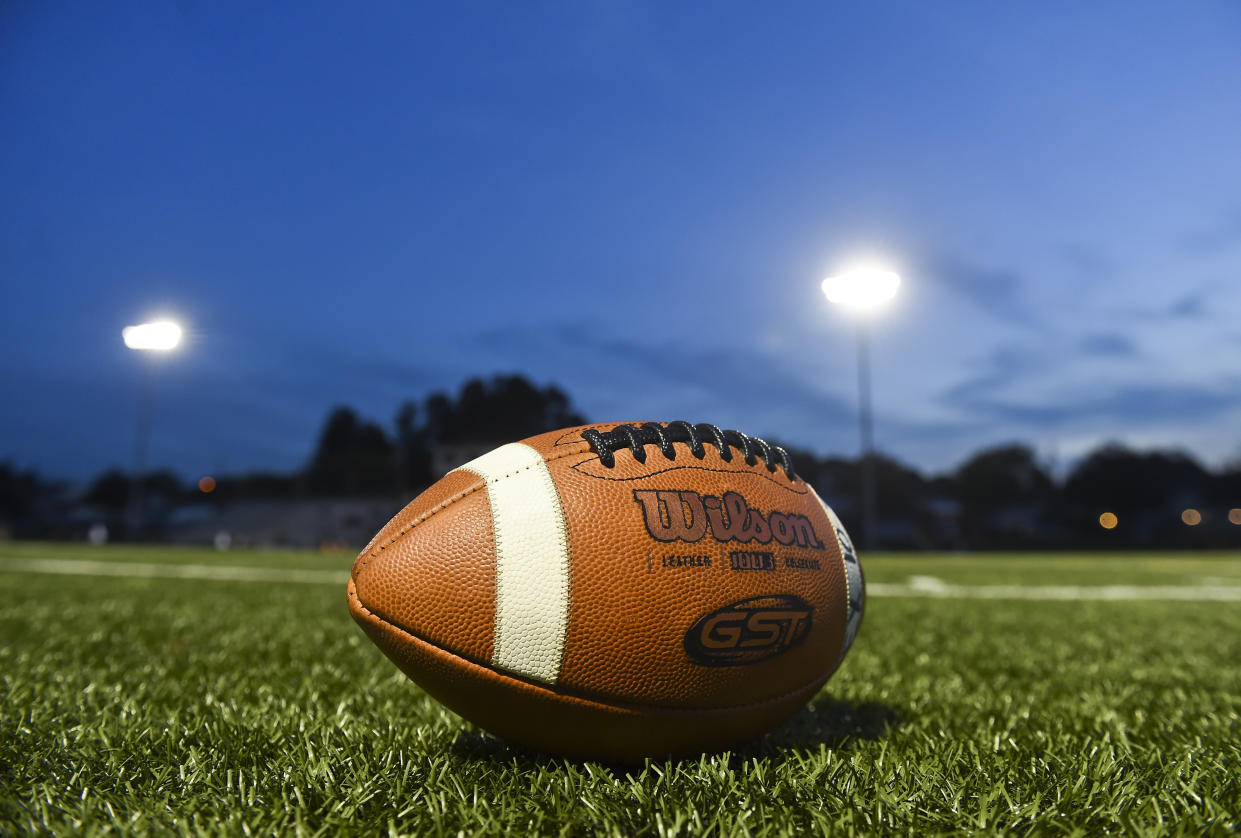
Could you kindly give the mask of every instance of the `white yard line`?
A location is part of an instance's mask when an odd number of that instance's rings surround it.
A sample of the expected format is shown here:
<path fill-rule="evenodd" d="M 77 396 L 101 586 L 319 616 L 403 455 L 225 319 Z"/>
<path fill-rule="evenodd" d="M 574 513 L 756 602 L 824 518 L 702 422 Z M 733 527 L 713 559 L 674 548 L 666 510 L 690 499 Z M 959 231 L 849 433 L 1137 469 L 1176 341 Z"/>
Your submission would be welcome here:
<path fill-rule="evenodd" d="M 17 572 L 68 575 L 140 578 L 161 578 L 261 582 L 282 582 L 344 585 L 349 575 L 347 571 L 189 564 L 184 565 L 109 561 L 0 557 L 0 572 Z"/>
<path fill-rule="evenodd" d="M 914 597 L 952 599 L 1084 600 L 1122 601 L 1135 600 L 1212 601 L 1241 601 L 1241 586 L 1198 585 L 1178 586 L 1144 586 L 1122 585 L 1090 586 L 959 585 L 947 583 L 935 577 L 913 575 L 907 583 L 868 583 L 866 589 L 868 595 L 878 597 Z M 0 557 L 0 572 L 136 578 L 160 578 L 252 582 L 280 582 L 343 585 L 349 577 L 347 571 L 189 564 L 185 565 L 110 561 Z"/>
<path fill-rule="evenodd" d="M 880 597 L 912 597 L 958 599 L 1007 599 L 1030 600 L 1106 600 L 1115 601 L 1148 600 L 1211 601 L 1241 601 L 1241 586 L 1138 586 L 1128 585 L 1082 586 L 962 585 L 942 583 L 931 585 L 925 582 L 926 577 L 920 577 L 908 584 L 872 583 L 867 585 L 867 594 Z"/>

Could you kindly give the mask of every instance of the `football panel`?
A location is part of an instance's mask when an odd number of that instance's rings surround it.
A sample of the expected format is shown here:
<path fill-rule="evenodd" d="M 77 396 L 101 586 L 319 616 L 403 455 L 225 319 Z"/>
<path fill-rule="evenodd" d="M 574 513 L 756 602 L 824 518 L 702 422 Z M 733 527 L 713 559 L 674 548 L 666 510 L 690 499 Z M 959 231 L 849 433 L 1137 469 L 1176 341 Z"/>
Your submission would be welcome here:
<path fill-rule="evenodd" d="M 406 508 L 356 561 L 350 585 L 356 585 L 356 595 L 369 610 L 457 654 L 482 663 L 490 663 L 494 654 L 494 627 L 496 579 L 492 514 L 487 493 L 479 477 L 463 472 L 454 472 L 435 485 Z"/>
<path fill-rule="evenodd" d="M 348 597 L 350 612 L 377 646 L 404 672 L 433 697 L 466 719 L 516 744 L 573 758 L 628 764 L 647 758 L 687 756 L 730 749 L 752 741 L 796 713 L 821 688 L 824 677 L 764 702 L 711 710 L 691 710 L 613 705 L 562 693 L 548 686 L 527 682 L 456 656 L 385 621 L 358 604 L 351 582 Z"/>
<path fill-rule="evenodd" d="M 483 488 L 482 481 L 474 474 L 450 474 L 437 481 L 409 502 L 377 533 L 360 552 L 353 563 L 351 575 L 356 575 L 359 566 L 405 534 L 414 525 L 429 514 L 435 514 L 441 507 L 452 504 L 460 496 Z"/>

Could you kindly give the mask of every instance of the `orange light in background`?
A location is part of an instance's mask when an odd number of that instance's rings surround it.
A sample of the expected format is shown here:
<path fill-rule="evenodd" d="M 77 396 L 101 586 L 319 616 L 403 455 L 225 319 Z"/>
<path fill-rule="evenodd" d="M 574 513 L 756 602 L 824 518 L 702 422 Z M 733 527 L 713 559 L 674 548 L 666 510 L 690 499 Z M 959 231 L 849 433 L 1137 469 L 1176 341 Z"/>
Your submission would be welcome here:
<path fill-rule="evenodd" d="M 1183 523 L 1189 526 L 1196 526 L 1200 524 L 1202 520 L 1202 516 L 1199 510 L 1192 508 L 1186 508 L 1181 514 L 1181 519 Z"/>
<path fill-rule="evenodd" d="M 1241 508 L 1234 508 L 1229 510 L 1228 519 L 1232 524 L 1241 526 Z"/>
<path fill-rule="evenodd" d="M 216 487 L 216 482 L 214 478 L 208 475 L 201 477 L 197 484 L 200 491 L 204 493 L 211 493 Z"/>
<path fill-rule="evenodd" d="M 1105 512 L 1100 515 L 1098 520 L 1101 527 L 1107 530 L 1113 530 L 1118 524 L 1118 518 L 1113 512 Z"/>

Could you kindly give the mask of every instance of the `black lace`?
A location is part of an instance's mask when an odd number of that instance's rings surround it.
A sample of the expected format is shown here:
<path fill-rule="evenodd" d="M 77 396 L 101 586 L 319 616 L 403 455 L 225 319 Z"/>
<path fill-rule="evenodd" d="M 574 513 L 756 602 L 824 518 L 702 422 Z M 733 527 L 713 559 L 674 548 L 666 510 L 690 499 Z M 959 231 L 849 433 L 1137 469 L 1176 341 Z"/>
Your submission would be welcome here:
<path fill-rule="evenodd" d="M 682 420 L 663 424 L 646 423 L 638 427 L 626 424 L 604 433 L 594 429 L 583 430 L 582 435 L 605 467 L 612 468 L 615 464 L 614 452 L 627 446 L 640 464 L 647 460 L 644 446 L 653 444 L 658 446 L 662 454 L 671 461 L 676 459 L 675 443 L 687 443 L 692 455 L 700 460 L 705 456 L 704 442 L 715 445 L 724 461 L 731 461 L 734 447 L 742 452 L 747 465 L 754 466 L 759 458 L 763 460 L 769 472 L 774 472 L 778 464 L 791 480 L 796 476 L 788 452 L 780 446 L 771 445 L 761 439 L 750 437 L 734 430 L 724 430 L 707 423 L 693 425 Z"/>

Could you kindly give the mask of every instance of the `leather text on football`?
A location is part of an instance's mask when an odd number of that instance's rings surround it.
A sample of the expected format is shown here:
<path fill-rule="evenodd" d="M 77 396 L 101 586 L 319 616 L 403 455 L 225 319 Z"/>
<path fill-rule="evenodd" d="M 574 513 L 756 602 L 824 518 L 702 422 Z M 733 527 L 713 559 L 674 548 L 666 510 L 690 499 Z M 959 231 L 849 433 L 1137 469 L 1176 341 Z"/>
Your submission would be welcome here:
<path fill-rule="evenodd" d="M 803 641 L 811 630 L 814 608 L 800 598 L 792 595 L 770 595 L 741 600 L 707 614 L 694 623 L 685 634 L 683 644 L 691 660 L 703 666 L 736 666 L 754 663 L 775 657 Z"/>
<path fill-rule="evenodd" d="M 722 497 L 700 494 L 691 490 L 633 490 L 634 498 L 642 509 L 646 529 L 653 538 L 662 542 L 684 541 L 697 542 L 709 533 L 717 540 L 764 544 L 774 541 L 782 545 L 824 550 L 824 545 L 818 537 L 810 520 L 804 515 L 774 511 L 766 515 L 749 505 L 741 495 L 735 492 L 725 492 Z"/>

